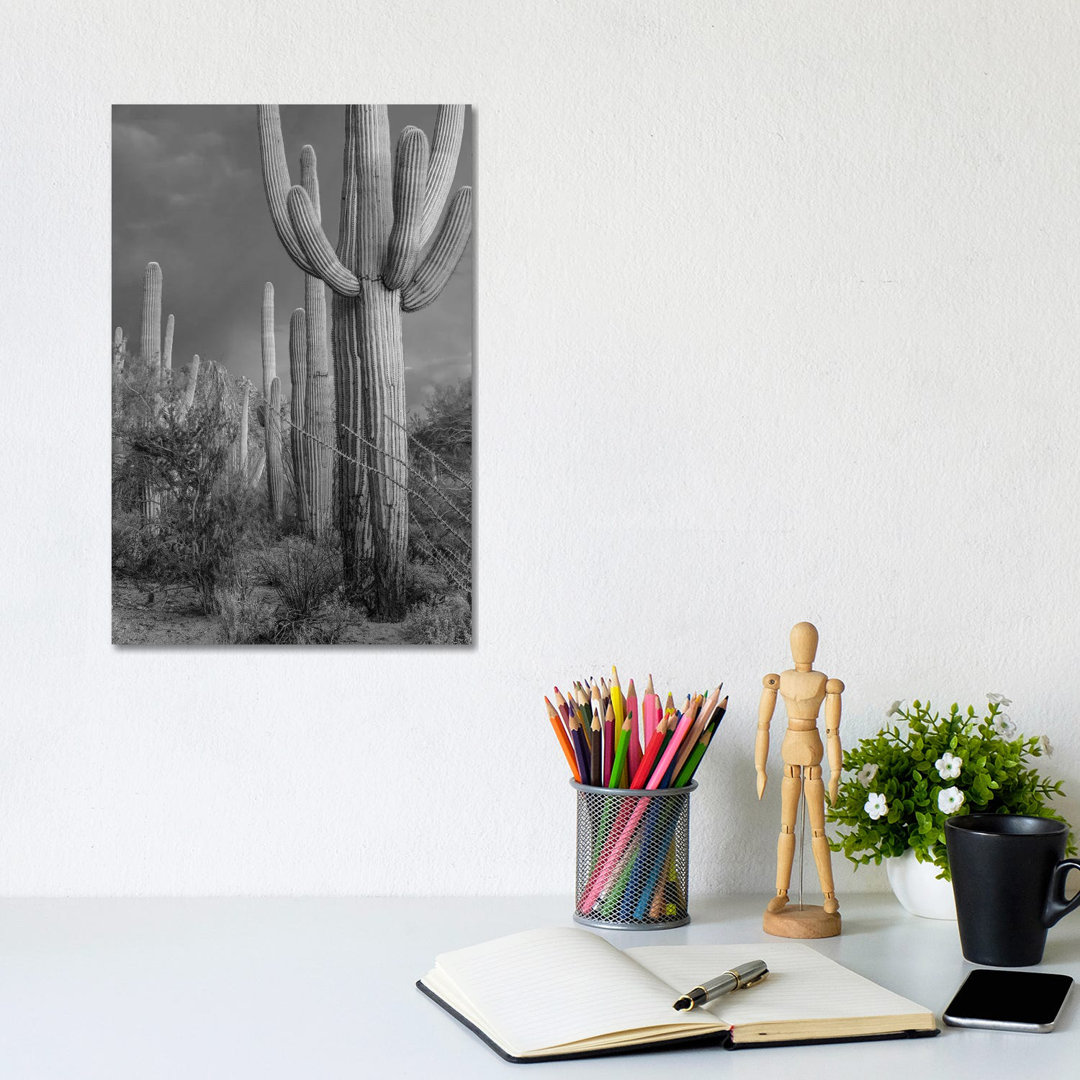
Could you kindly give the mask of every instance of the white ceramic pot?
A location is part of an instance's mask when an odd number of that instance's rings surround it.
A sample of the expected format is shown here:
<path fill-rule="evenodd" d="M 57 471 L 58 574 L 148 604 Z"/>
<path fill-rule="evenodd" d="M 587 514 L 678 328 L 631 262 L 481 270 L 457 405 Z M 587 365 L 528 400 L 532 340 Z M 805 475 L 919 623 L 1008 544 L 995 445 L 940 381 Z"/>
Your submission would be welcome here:
<path fill-rule="evenodd" d="M 956 911 L 951 882 L 936 877 L 939 869 L 932 863 L 918 861 L 913 850 L 909 849 L 901 857 L 885 859 L 888 879 L 893 892 L 903 907 L 914 915 L 926 918 L 945 920 L 956 920 Z"/>

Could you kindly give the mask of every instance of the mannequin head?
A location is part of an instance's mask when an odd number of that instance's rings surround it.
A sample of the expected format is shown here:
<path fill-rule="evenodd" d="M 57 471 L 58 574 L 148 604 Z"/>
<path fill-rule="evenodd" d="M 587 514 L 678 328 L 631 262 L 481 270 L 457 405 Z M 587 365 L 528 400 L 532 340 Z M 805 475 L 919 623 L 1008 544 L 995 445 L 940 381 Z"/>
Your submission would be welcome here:
<path fill-rule="evenodd" d="M 805 621 L 797 624 L 791 629 L 790 640 L 791 650 L 796 670 L 805 671 L 811 670 L 816 654 L 818 643 L 818 632 L 814 625 Z"/>

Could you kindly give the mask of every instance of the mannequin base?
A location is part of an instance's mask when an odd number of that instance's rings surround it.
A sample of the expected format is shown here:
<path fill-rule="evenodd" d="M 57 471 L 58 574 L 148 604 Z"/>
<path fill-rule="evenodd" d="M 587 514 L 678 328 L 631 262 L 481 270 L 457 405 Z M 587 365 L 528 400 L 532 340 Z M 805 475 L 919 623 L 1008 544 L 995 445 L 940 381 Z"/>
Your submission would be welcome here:
<path fill-rule="evenodd" d="M 827 913 L 822 906 L 788 904 L 779 911 L 765 911 L 763 919 L 763 929 L 768 934 L 785 938 L 816 939 L 838 936 L 841 932 L 841 918 L 839 912 Z"/>

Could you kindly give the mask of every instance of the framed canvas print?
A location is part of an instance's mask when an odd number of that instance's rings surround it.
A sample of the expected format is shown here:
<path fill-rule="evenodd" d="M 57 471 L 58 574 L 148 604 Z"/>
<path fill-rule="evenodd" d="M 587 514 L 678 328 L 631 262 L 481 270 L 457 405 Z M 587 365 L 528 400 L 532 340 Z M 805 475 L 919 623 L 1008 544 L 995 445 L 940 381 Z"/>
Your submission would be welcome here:
<path fill-rule="evenodd" d="M 473 363 L 472 124 L 468 106 L 117 105 L 113 110 L 112 528 L 113 640 L 115 644 L 470 644 L 472 639 L 472 367 Z"/>

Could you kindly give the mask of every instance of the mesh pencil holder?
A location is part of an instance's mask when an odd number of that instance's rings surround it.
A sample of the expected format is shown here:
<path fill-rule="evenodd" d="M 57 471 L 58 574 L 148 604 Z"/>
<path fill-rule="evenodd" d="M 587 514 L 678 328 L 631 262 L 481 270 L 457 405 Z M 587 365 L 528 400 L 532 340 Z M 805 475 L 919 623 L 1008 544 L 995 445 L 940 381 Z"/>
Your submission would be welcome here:
<path fill-rule="evenodd" d="M 648 791 L 591 787 L 572 782 L 577 797 L 577 841 L 574 921 L 584 924 L 612 929 L 664 929 L 688 924 L 689 795 L 698 785 L 693 781 L 679 788 Z"/>

